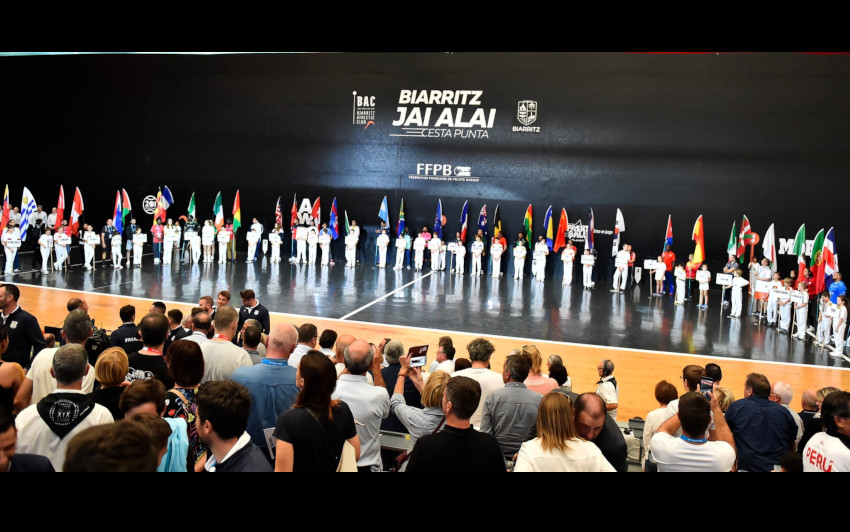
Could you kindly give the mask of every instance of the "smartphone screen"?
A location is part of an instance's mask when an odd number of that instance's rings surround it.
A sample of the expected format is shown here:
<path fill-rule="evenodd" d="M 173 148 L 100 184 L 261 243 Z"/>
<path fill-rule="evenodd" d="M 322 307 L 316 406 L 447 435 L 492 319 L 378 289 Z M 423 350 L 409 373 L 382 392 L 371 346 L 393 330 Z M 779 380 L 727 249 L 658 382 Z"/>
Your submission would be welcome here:
<path fill-rule="evenodd" d="M 423 367 L 427 362 L 427 357 L 428 345 L 422 346 L 414 346 L 409 349 L 408 354 L 410 357 L 410 367 Z"/>
<path fill-rule="evenodd" d="M 711 377 L 702 377 L 700 383 L 700 393 L 704 394 L 706 398 L 710 400 L 709 392 L 713 392 L 713 386 L 714 382 Z"/>

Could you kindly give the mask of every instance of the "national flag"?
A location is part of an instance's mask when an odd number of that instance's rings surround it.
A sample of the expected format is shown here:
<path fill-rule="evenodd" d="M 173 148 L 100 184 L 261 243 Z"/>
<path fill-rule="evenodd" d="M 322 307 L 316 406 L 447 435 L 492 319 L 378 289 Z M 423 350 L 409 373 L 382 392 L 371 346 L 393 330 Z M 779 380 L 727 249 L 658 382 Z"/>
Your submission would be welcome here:
<path fill-rule="evenodd" d="M 532 215 L 532 206 L 530 203 L 524 215 L 523 225 L 526 236 L 526 242 L 529 249 L 532 249 L 533 236 L 532 227 L 533 220 Z"/>
<path fill-rule="evenodd" d="M 564 208 L 562 209 L 557 232 L 558 232 L 556 239 L 555 238 L 554 251 L 557 253 L 562 248 L 566 247 L 566 234 L 568 230 L 568 223 L 567 214 Z"/>
<path fill-rule="evenodd" d="M 750 225 L 750 223 L 746 215 L 744 215 L 742 221 L 736 254 L 740 262 L 744 262 L 744 255 L 746 250 L 746 246 L 750 244 L 754 238 L 754 234 Z"/>
<path fill-rule="evenodd" d="M 587 228 L 587 233 L 585 243 L 585 249 L 590 250 L 594 250 L 594 231 L 595 227 L 594 218 L 593 212 L 591 207 L 590 212 L 589 222 Z"/>
<path fill-rule="evenodd" d="M 838 266 L 838 258 L 837 249 L 835 243 L 834 228 L 830 228 L 826 235 L 824 243 L 822 256 L 824 261 L 824 285 L 826 289 L 833 283 L 834 274 L 839 271 Z"/>
<path fill-rule="evenodd" d="M 614 230 L 614 234 L 612 250 L 612 257 L 616 256 L 619 250 L 620 246 L 620 233 L 625 231 L 625 224 L 623 216 L 619 207 L 616 214 Z"/>
<path fill-rule="evenodd" d="M 388 209 L 387 198 L 388 197 L 384 196 L 381 203 L 379 211 L 378 217 L 386 223 L 387 227 L 389 227 L 389 218 Z"/>
<path fill-rule="evenodd" d="M 798 266 L 798 274 L 797 278 L 800 280 L 804 280 L 804 270 L 806 266 L 804 257 L 806 248 L 805 233 L 805 223 L 800 226 L 795 237 L 792 253 L 797 256 Z"/>
<path fill-rule="evenodd" d="M 346 236 L 348 236 L 350 232 L 350 226 L 348 217 L 347 213 L 347 209 L 345 212 L 344 210 L 345 222 L 345 230 Z"/>
<path fill-rule="evenodd" d="M 129 196 L 125 189 L 122 188 L 122 195 L 121 216 L 120 214 L 122 225 L 126 223 L 126 218 L 131 214 L 132 210 L 130 201 Z M 117 219 L 116 224 L 117 226 Z"/>
<path fill-rule="evenodd" d="M 316 201 L 313 204 L 311 215 L 318 225 L 320 224 L 321 214 L 320 197 L 317 197 Z"/>
<path fill-rule="evenodd" d="M 170 191 L 166 185 L 164 189 L 160 189 L 157 194 L 157 206 L 154 215 L 154 223 L 158 217 L 164 224 L 166 220 L 166 211 L 174 203 L 173 197 Z"/>
<path fill-rule="evenodd" d="M 160 187 L 157 192 L 156 201 L 156 206 L 155 211 L 153 217 L 153 223 L 155 224 L 157 219 L 161 219 L 165 222 L 165 214 L 162 208 L 162 192 Z"/>
<path fill-rule="evenodd" d="M 733 225 L 727 245 L 727 254 L 731 256 L 737 256 L 738 240 L 738 235 L 736 231 L 736 222 L 733 221 Z"/>
<path fill-rule="evenodd" d="M 280 225 L 282 228 L 282 215 L 281 202 L 281 198 L 279 195 L 279 197 L 276 204 L 275 213 L 275 223 L 276 225 Z"/>
<path fill-rule="evenodd" d="M 478 229 L 482 231 L 484 236 L 483 235 L 483 240 L 486 242 L 488 234 L 488 224 L 487 217 L 486 204 L 482 206 L 479 216 L 478 223 Z"/>
<path fill-rule="evenodd" d="M 405 227 L 404 201 L 402 197 L 401 202 L 399 217 L 397 224 L 396 236 L 400 238 L 403 234 Z"/>
<path fill-rule="evenodd" d="M 777 269 L 777 252 L 775 239 L 774 224 L 771 224 L 765 234 L 762 244 L 764 257 L 770 261 L 770 268 L 773 274 Z"/>
<path fill-rule="evenodd" d="M 65 206 L 64 195 L 64 190 L 62 185 L 60 185 L 60 189 L 59 196 L 57 202 L 57 213 L 55 222 L 54 231 L 58 231 L 61 227 L 61 223 L 64 218 L 64 210 Z M 0 230 L 2 230 L 1 226 Z"/>
<path fill-rule="evenodd" d="M 550 205 L 546 212 L 544 218 L 544 222 L 545 240 L 548 247 L 550 251 L 553 250 L 554 244 L 554 231 L 552 217 L 552 206 Z"/>
<path fill-rule="evenodd" d="M 121 200 L 121 192 L 117 190 L 116 195 L 115 205 L 113 211 L 113 215 L 114 225 L 119 234 L 122 234 L 123 230 L 123 221 L 121 218 L 122 211 Z"/>
<path fill-rule="evenodd" d="M 337 239 L 339 235 L 339 225 L 337 205 L 336 198 L 334 198 L 332 202 L 331 210 L 330 215 L 329 226 L 333 240 Z"/>
<path fill-rule="evenodd" d="M 78 186 L 75 191 L 70 218 L 69 227 L 75 236 L 79 233 L 80 222 L 84 209 L 83 200 Z"/>
<path fill-rule="evenodd" d="M 221 192 L 219 191 L 216 197 L 213 210 L 214 224 L 217 230 L 221 230 L 224 225 L 223 208 Z"/>
<path fill-rule="evenodd" d="M 293 201 L 291 212 L 291 219 L 290 223 L 291 229 L 294 229 L 297 224 L 298 220 L 298 210 L 296 201 L 296 197 L 294 194 Z"/>
<path fill-rule="evenodd" d="M 189 205 L 187 209 L 187 215 L 192 217 L 193 219 L 197 219 L 196 212 L 195 197 L 195 193 L 193 190 L 190 200 Z"/>
<path fill-rule="evenodd" d="M 502 232 L 502 224 L 500 210 L 498 203 L 495 209 L 493 218 L 494 222 L 494 230 L 493 235 L 496 236 L 497 234 Z"/>
<path fill-rule="evenodd" d="M 817 234 L 814 240 L 809 268 L 812 274 L 812 278 L 815 285 L 814 293 L 818 294 L 825 290 L 824 276 L 825 264 L 823 259 L 824 237 L 824 231 L 822 228 Z"/>
<path fill-rule="evenodd" d="M 672 247 L 673 243 L 673 238 L 672 219 L 671 215 L 668 215 L 668 222 L 666 231 L 665 235 L 665 239 L 662 254 L 664 250 L 665 252 L 668 245 Z"/>
<path fill-rule="evenodd" d="M 692 234 L 692 239 L 695 243 L 695 249 L 693 255 L 693 261 L 694 268 L 698 268 L 705 260 L 704 228 L 703 216 L 700 215 L 695 223 Z"/>
<path fill-rule="evenodd" d="M 0 231 L 4 231 L 10 219 L 10 215 L 11 209 L 9 199 L 9 189 L 7 184 L 5 190 L 2 210 L 2 214 L 0 217 Z"/>
<path fill-rule="evenodd" d="M 461 242 L 464 243 L 466 242 L 468 223 L 468 199 L 464 204 L 462 210 L 460 221 L 461 225 L 461 232 L 460 230 L 461 238 Z"/>
<path fill-rule="evenodd" d="M 434 235 L 442 240 L 443 239 L 442 228 L 442 217 L 443 219 L 442 210 L 441 199 L 438 199 L 438 204 L 436 213 L 435 217 L 434 230 Z"/>
<path fill-rule="evenodd" d="M 232 211 L 233 217 L 233 232 L 235 233 L 241 226 L 241 210 L 240 197 L 239 190 L 237 190 L 234 202 Z"/>
<path fill-rule="evenodd" d="M 30 219 L 36 211 L 37 205 L 31 192 L 26 186 L 23 189 L 21 209 L 21 222 L 20 226 L 21 240 L 25 240 Z"/>

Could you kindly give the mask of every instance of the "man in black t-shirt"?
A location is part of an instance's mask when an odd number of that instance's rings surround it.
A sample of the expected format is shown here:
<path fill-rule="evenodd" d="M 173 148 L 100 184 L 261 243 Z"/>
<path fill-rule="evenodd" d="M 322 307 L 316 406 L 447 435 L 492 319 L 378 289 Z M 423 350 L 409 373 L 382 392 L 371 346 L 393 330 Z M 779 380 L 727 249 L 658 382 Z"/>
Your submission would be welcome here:
<path fill-rule="evenodd" d="M 628 472 L 627 460 L 628 448 L 624 437 L 615 420 L 607 414 L 605 401 L 598 395 L 594 393 L 585 393 L 578 396 L 574 402 L 574 412 L 575 426 L 578 436 L 594 443 L 600 450 L 608 462 L 619 472 Z"/>
<path fill-rule="evenodd" d="M 25 369 L 29 369 L 32 360 L 46 345 L 42 331 L 37 319 L 32 315 L 19 307 L 20 290 L 13 284 L 0 284 L 0 322 L 5 326 L 9 340 L 9 345 L 3 356 L 5 362 L 17 362 Z"/>
<path fill-rule="evenodd" d="M 129 369 L 126 380 L 130 382 L 137 380 L 148 380 L 152 377 L 156 377 L 165 384 L 167 390 L 172 388 L 174 383 L 168 372 L 167 365 L 163 356 L 163 348 L 169 332 L 168 320 L 163 314 L 155 313 L 150 313 L 141 320 L 139 327 L 144 347 L 138 351 L 128 353 Z"/>
<path fill-rule="evenodd" d="M 442 431 L 421 437 L 415 445 L 410 455 L 407 472 L 506 472 L 505 463 L 498 441 L 490 434 L 478 432 L 471 425 L 470 418 L 477 408 L 481 397 L 481 388 L 478 382 L 467 377 L 458 376 L 451 379 L 445 387 L 442 406 L 446 419 Z"/>

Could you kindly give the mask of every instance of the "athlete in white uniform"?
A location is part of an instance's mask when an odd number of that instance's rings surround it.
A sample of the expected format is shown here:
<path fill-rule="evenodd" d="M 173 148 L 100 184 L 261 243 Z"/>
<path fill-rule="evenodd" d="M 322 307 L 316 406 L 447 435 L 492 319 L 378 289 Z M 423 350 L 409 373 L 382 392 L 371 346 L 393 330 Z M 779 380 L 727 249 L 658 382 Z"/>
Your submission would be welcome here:
<path fill-rule="evenodd" d="M 428 242 L 427 246 L 430 252 L 430 260 L 431 258 L 430 268 L 432 271 L 440 269 L 440 248 L 442 243 L 440 238 L 435 234 Z"/>
<path fill-rule="evenodd" d="M 325 225 L 324 223 L 319 231 L 319 239 L 318 241 L 321 252 L 321 265 L 325 266 L 330 264 L 331 260 L 330 249 L 330 244 L 332 240 L 332 235 L 326 223 Z"/>
<path fill-rule="evenodd" d="M 731 291 L 731 302 L 730 317 L 735 317 L 740 318 L 741 316 L 743 296 L 742 298 L 743 287 L 751 284 L 741 276 L 741 269 L 735 269 L 734 274 Z"/>
<path fill-rule="evenodd" d="M 832 319 L 830 316 L 826 316 L 826 311 L 832 306 L 828 292 L 824 292 L 819 299 L 818 304 L 819 312 L 818 316 L 817 337 L 817 345 L 824 347 L 829 343 L 832 326 Z"/>
<path fill-rule="evenodd" d="M 562 285 L 571 285 L 573 274 L 573 269 L 575 257 L 575 250 L 570 242 L 561 253 L 561 258 L 564 267 L 564 271 Z"/>
<path fill-rule="evenodd" d="M 549 249 L 543 236 L 541 234 L 538 241 L 535 245 L 534 252 L 534 263 L 536 263 L 536 280 L 542 283 L 545 279 L 546 254 L 547 256 L 549 252 Z"/>
<path fill-rule="evenodd" d="M 17 249 L 9 242 L 15 240 L 14 223 L 10 221 L 0 237 L 0 242 L 2 242 L 6 258 L 5 274 L 12 274 L 14 269 L 14 261 L 17 251 Z"/>
<path fill-rule="evenodd" d="M 99 242 L 100 240 L 97 235 L 93 230 L 92 226 L 86 224 L 82 239 L 84 243 L 84 266 L 86 270 L 91 270 L 95 252 L 96 241 Z"/>
<path fill-rule="evenodd" d="M 192 254 L 192 260 L 195 264 L 199 263 L 201 258 L 202 252 L 202 240 L 200 234 L 195 233 L 189 240 L 189 246 L 191 250 Z"/>
<path fill-rule="evenodd" d="M 162 261 L 163 265 L 168 265 L 172 264 L 173 253 L 175 246 L 179 239 L 181 230 L 174 224 L 172 219 L 170 217 L 163 229 L 163 252 Z"/>
<path fill-rule="evenodd" d="M 133 238 L 133 262 L 134 266 L 141 266 L 142 252 L 145 239 L 140 227 L 138 227 L 135 234 Z"/>
<path fill-rule="evenodd" d="M 424 238 L 420 232 L 417 237 L 413 243 L 415 271 L 421 271 L 424 263 L 424 251 L 426 247 L 426 242 Z"/>
<path fill-rule="evenodd" d="M 517 241 L 513 249 L 515 274 L 514 277 L 515 280 L 520 280 L 524 278 L 525 261 L 527 256 L 527 250 L 524 241 Z"/>
<path fill-rule="evenodd" d="M 44 233 L 39 237 L 38 243 L 42 259 L 42 272 L 47 274 L 48 270 L 47 268 L 53 244 L 52 228 L 46 227 Z"/>
<path fill-rule="evenodd" d="M 273 230 L 269 234 L 268 238 L 271 251 L 270 263 L 281 263 L 281 256 L 280 252 L 282 244 L 284 231 L 281 225 L 276 224 Z"/>
<path fill-rule="evenodd" d="M 345 247 L 346 267 L 354 268 L 356 264 L 356 248 L 358 240 L 356 236 L 352 233 L 348 233 L 350 234 L 345 237 Z"/>
<path fill-rule="evenodd" d="M 202 240 L 205 242 L 203 246 L 204 250 L 204 263 L 213 263 L 214 257 L 215 227 L 209 219 L 205 221 L 201 231 Z"/>
<path fill-rule="evenodd" d="M 484 244 L 480 235 L 476 235 L 474 241 L 471 246 L 472 257 L 471 276 L 478 276 L 482 275 L 481 257 L 484 250 Z"/>
<path fill-rule="evenodd" d="M 830 356 L 837 357 L 843 356 L 845 345 L 845 336 L 848 314 L 848 310 L 846 304 L 846 295 L 842 295 L 837 297 L 837 303 L 838 311 L 836 316 L 833 320 L 833 340 L 835 348 L 830 354 Z"/>
<path fill-rule="evenodd" d="M 61 270 L 64 268 L 66 259 L 68 255 L 67 252 L 67 248 L 65 244 L 60 244 L 59 242 L 68 236 L 60 229 L 54 237 L 54 246 L 56 261 L 53 266 L 57 270 Z"/>
<path fill-rule="evenodd" d="M 767 317 L 767 324 L 776 326 L 779 312 L 778 302 L 778 298 L 773 289 L 781 290 L 783 285 L 781 278 L 781 274 L 775 271 L 773 279 L 770 283 L 771 290 L 768 292 Z"/>
<path fill-rule="evenodd" d="M 307 249 L 308 227 L 304 225 L 297 225 L 295 234 L 296 246 L 296 257 L 294 261 L 296 263 L 307 263 Z"/>
<path fill-rule="evenodd" d="M 257 231 L 254 227 L 260 224 L 252 224 L 251 229 L 247 232 L 246 237 L 248 245 L 248 255 L 245 263 L 253 263 L 256 259 L 257 250 L 262 234 L 262 230 Z"/>
<path fill-rule="evenodd" d="M 379 258 L 378 268 L 384 269 L 386 265 L 388 247 L 390 240 L 388 235 L 386 229 L 382 229 L 380 234 L 376 240 Z"/>
<path fill-rule="evenodd" d="M 445 241 L 442 241 L 439 250 L 439 270 L 444 271 L 446 267 L 447 245 Z"/>
<path fill-rule="evenodd" d="M 790 300 L 791 280 L 789 279 L 783 282 L 783 290 L 788 291 L 789 295 L 778 298 L 777 303 L 780 312 L 778 331 L 781 332 L 788 332 L 790 329 L 792 321 L 792 308 L 793 306 Z"/>
<path fill-rule="evenodd" d="M 121 234 L 116 234 L 110 239 L 111 249 L 111 253 L 113 264 L 114 269 L 122 269 L 121 262 L 123 257 L 122 252 L 122 242 L 123 240 Z"/>
<path fill-rule="evenodd" d="M 399 270 L 403 269 L 403 265 L 405 256 L 406 246 L 406 240 L 402 237 L 398 237 L 395 242 L 396 250 L 396 254 L 394 270 Z"/>
<path fill-rule="evenodd" d="M 358 251 L 360 232 L 360 228 L 358 225 L 356 220 L 352 220 L 350 226 L 349 233 L 354 236 L 354 241 L 355 251 L 354 258 L 352 262 L 352 268 L 360 260 L 358 256 Z"/>
<path fill-rule="evenodd" d="M 615 267 L 614 275 L 613 278 L 612 291 L 625 291 L 628 277 L 628 266 L 623 267 Z M 630 254 L 627 248 L 627 244 L 623 244 L 621 250 L 616 253 L 615 260 L 615 264 L 619 261 L 627 264 L 630 258 Z"/>
<path fill-rule="evenodd" d="M 252 255 L 249 249 L 249 255 L 252 259 L 252 261 L 256 259 L 256 257 L 260 250 L 262 241 L 262 236 L 264 232 L 264 229 L 263 225 L 259 223 L 258 219 L 255 216 L 252 220 L 252 224 L 249 230 L 257 234 L 257 239 L 254 245 L 254 252 Z"/>
<path fill-rule="evenodd" d="M 802 295 L 802 301 L 794 304 L 795 317 L 797 332 L 794 336 L 796 339 L 805 340 L 806 336 L 809 298 L 805 281 L 799 281 L 797 287 L 797 293 Z"/>
<path fill-rule="evenodd" d="M 465 245 L 461 238 L 461 233 L 457 232 L 456 235 L 456 245 L 453 252 L 454 254 L 454 273 L 460 275 L 464 274 L 466 249 Z"/>
<path fill-rule="evenodd" d="M 217 235 L 219 258 L 218 264 L 226 264 L 227 258 L 227 250 L 230 241 L 230 237 L 232 233 L 223 226 L 222 226 Z"/>
<path fill-rule="evenodd" d="M 491 277 L 494 278 L 499 278 L 501 275 L 501 257 L 504 249 L 500 241 L 496 238 L 494 238 L 491 243 L 490 251 L 491 251 L 492 266 Z"/>
<path fill-rule="evenodd" d="M 319 237 L 318 230 L 315 225 L 311 225 L 307 231 L 308 260 L 308 264 L 315 265 L 317 258 L 318 245 Z"/>
<path fill-rule="evenodd" d="M 592 289 L 592 276 L 593 268 L 595 261 L 595 257 L 591 254 L 589 249 L 584 249 L 584 256 L 592 256 L 594 260 L 589 264 L 583 264 L 583 285 L 585 289 Z"/>

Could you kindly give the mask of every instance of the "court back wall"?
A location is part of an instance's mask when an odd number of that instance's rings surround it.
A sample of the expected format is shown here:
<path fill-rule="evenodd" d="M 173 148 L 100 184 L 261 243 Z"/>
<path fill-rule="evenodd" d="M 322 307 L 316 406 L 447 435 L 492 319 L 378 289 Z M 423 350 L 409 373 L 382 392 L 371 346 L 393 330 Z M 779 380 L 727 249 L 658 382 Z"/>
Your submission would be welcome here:
<path fill-rule="evenodd" d="M 809 240 L 820 227 L 836 226 L 839 250 L 846 249 L 850 118 L 850 71 L 847 56 L 782 53 L 681 55 L 614 53 L 519 53 L 395 54 L 287 54 L 184 56 L 139 55 L 0 57 L 4 80 L 0 90 L 5 104 L 1 167 L 16 204 L 26 183 L 47 210 L 55 204 L 59 183 L 64 184 L 69 209 L 75 185 L 82 189 L 88 219 L 99 227 L 111 211 L 117 187 L 129 190 L 137 218 L 151 220 L 141 212 L 141 199 L 165 184 L 173 191 L 180 214 L 185 211 L 191 192 L 196 191 L 199 213 L 205 218 L 219 189 L 228 210 L 239 187 L 244 221 L 256 215 L 269 227 L 277 197 L 281 195 L 285 220 L 294 197 L 322 198 L 322 218 L 326 220 L 332 198 L 362 224 L 375 224 L 381 197 L 388 195 L 391 223 L 395 225 L 402 196 L 409 225 L 433 225 L 437 201 L 441 197 L 449 231 L 456 231 L 462 202 L 469 199 L 471 228 L 485 202 L 491 220 L 497 203 L 508 235 L 515 237 L 528 204 L 533 203 L 535 231 L 539 235 L 546 207 L 553 205 L 556 225 L 563 206 L 572 222 L 588 223 L 589 208 L 593 208 L 597 230 L 612 231 L 617 207 L 623 211 L 627 229 L 624 235 L 642 257 L 660 253 L 668 215 L 672 214 L 676 252 L 683 261 L 691 250 L 690 233 L 697 215 L 704 214 L 708 257 L 714 269 L 721 267 L 732 223 L 746 213 L 759 235 L 775 222 L 778 238 L 792 238 L 800 224 L 806 222 Z M 453 136 L 416 138 L 403 125 L 395 126 L 400 108 L 432 108 L 425 136 L 446 128 Z M 469 91 L 466 102 L 398 103 L 403 90 Z M 536 132 L 517 132 L 519 101 L 537 102 Z M 410 179 L 435 169 L 424 164 L 441 164 L 476 181 Z M 374 112 L 373 125 L 358 124 L 355 93 L 375 99 L 359 111 Z M 466 122 L 480 109 L 485 124 L 435 125 L 441 112 Z M 610 256 L 611 235 L 596 234 L 601 256 Z M 795 260 L 782 256 L 780 266 L 789 269 Z"/>

